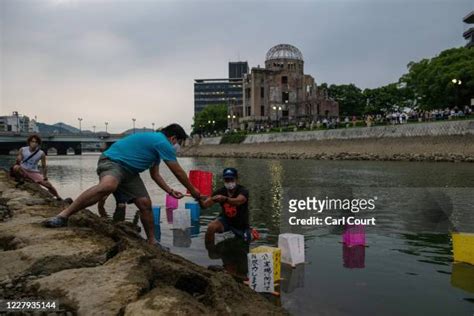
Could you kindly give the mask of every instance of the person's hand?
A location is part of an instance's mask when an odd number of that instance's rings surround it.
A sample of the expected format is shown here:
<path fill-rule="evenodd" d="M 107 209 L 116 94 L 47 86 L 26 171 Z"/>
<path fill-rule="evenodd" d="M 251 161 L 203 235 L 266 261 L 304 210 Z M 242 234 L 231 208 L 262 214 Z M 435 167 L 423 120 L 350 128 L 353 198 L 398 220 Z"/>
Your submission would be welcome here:
<path fill-rule="evenodd" d="M 226 202 L 227 198 L 226 196 L 222 195 L 216 195 L 212 197 L 212 199 L 214 202 L 221 203 Z"/>
<path fill-rule="evenodd" d="M 175 198 L 178 199 L 180 199 L 184 197 L 184 194 L 178 191 L 176 191 L 172 189 L 171 190 L 169 194 Z"/>
<path fill-rule="evenodd" d="M 193 198 L 198 201 L 201 200 L 202 196 L 199 190 L 195 188 L 194 191 L 195 192 L 190 192 Z"/>

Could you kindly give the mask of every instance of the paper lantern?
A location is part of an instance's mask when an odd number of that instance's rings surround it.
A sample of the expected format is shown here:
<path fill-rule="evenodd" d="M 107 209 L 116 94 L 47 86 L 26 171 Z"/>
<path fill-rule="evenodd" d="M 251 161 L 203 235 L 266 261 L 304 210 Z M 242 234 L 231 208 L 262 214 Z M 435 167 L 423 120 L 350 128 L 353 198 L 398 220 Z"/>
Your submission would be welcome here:
<path fill-rule="evenodd" d="M 305 259 L 304 250 L 304 236 L 299 234 L 286 233 L 284 234 L 280 234 L 278 238 L 278 246 L 281 250 L 281 262 L 291 265 L 294 268 L 297 264 L 304 263 Z"/>
<path fill-rule="evenodd" d="M 344 232 L 342 236 L 342 242 L 345 244 L 350 247 L 355 246 L 361 245 L 366 246 L 365 229 L 363 225 L 347 225 Z"/>
<path fill-rule="evenodd" d="M 272 253 L 250 253 L 247 255 L 248 267 L 248 271 L 249 285 L 254 291 L 259 292 L 265 292 L 274 293 L 274 280 L 273 261 L 273 257 Z"/>
<path fill-rule="evenodd" d="M 200 213 L 200 206 L 198 202 L 189 202 L 185 203 L 185 208 L 190 210 L 191 215 L 191 219 L 193 222 L 197 222 L 199 221 Z"/>
<path fill-rule="evenodd" d="M 453 233 L 452 236 L 453 245 L 454 261 L 461 262 L 470 263 L 468 264 L 474 265 L 474 233 Z"/>
<path fill-rule="evenodd" d="M 267 246 L 260 246 L 250 250 L 250 253 L 271 253 L 273 257 L 273 261 L 274 281 L 276 282 L 280 280 L 281 276 L 281 249 L 279 248 Z"/>
<path fill-rule="evenodd" d="M 152 210 L 153 214 L 154 224 L 160 224 L 160 215 L 161 207 L 159 206 L 152 206 Z"/>
<path fill-rule="evenodd" d="M 165 199 L 166 209 L 177 209 L 178 207 L 178 199 L 177 199 L 172 196 L 168 194 L 167 194 Z"/>
<path fill-rule="evenodd" d="M 210 172 L 198 170 L 191 170 L 189 173 L 189 179 L 192 185 L 198 189 L 202 195 L 211 196 L 212 194 L 212 180 L 213 174 Z"/>
<path fill-rule="evenodd" d="M 191 227 L 191 222 L 190 211 L 187 209 L 177 209 L 173 211 L 173 228 L 178 229 L 186 229 L 190 227 Z"/>

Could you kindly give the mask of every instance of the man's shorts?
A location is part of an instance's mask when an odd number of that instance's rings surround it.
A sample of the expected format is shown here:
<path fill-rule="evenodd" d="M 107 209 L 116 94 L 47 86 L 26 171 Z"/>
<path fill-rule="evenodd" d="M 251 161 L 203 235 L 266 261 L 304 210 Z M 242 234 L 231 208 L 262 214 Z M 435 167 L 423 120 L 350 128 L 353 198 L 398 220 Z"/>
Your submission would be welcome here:
<path fill-rule="evenodd" d="M 126 167 L 119 163 L 111 160 L 105 156 L 101 155 L 98 162 L 96 171 L 100 179 L 105 176 L 108 175 L 112 176 L 119 181 L 119 185 L 114 195 L 117 199 L 117 202 L 133 203 L 136 198 L 145 197 L 149 198 L 149 195 L 143 182 L 138 173 L 131 171 Z"/>
<path fill-rule="evenodd" d="M 216 219 L 220 222 L 221 222 L 224 228 L 224 232 L 226 232 L 230 230 L 230 225 L 227 219 L 223 216 L 218 216 Z"/>
<path fill-rule="evenodd" d="M 216 219 L 220 222 L 221 222 L 224 228 L 224 232 L 231 231 L 233 232 L 236 237 L 240 237 L 241 238 L 245 241 L 249 243 L 254 239 L 254 235 L 253 230 L 255 229 L 249 228 L 251 227 L 244 229 L 238 229 L 230 225 L 230 224 L 225 216 L 218 216 Z M 258 232 L 255 236 L 255 239 L 258 239 Z"/>
<path fill-rule="evenodd" d="M 32 171 L 20 166 L 20 167 L 27 178 L 32 181 L 36 183 L 38 183 L 44 181 L 44 178 L 42 174 L 38 171 Z"/>

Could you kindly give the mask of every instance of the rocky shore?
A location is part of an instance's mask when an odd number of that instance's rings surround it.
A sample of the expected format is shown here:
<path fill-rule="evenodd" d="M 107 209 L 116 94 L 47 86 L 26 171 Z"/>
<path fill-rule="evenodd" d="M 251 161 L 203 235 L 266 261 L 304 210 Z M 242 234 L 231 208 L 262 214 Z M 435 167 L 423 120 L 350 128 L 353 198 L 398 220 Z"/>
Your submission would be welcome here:
<path fill-rule="evenodd" d="M 346 160 L 421 161 L 470 162 L 474 162 L 474 135 L 453 135 L 449 136 L 431 136 L 383 138 L 347 139 L 321 140 L 285 142 L 274 142 L 254 144 L 195 145 L 184 149 L 181 156 L 192 157 L 222 157 L 247 158 L 294 159 Z"/>
<path fill-rule="evenodd" d="M 60 301 L 60 311 L 49 315 L 152 315 L 160 314 L 171 315 L 246 315 L 257 313 L 280 315 L 287 313 L 223 272 L 215 272 L 194 264 L 179 256 L 163 252 L 146 244 L 131 223 L 112 224 L 109 220 L 101 218 L 86 209 L 71 218 L 68 227 L 59 229 L 46 229 L 39 224 L 46 218 L 55 214 L 64 206 L 63 202 L 53 201 L 47 193 L 35 185 L 28 183 L 17 189 L 4 170 L 0 172 L 0 298 L 9 299 L 31 298 L 38 299 L 56 299 Z"/>

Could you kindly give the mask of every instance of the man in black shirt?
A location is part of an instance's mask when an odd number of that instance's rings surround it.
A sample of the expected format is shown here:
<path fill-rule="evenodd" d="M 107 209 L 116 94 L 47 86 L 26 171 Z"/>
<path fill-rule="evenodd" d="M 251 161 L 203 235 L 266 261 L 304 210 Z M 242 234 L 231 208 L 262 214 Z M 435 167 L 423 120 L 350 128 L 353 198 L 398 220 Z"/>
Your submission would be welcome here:
<path fill-rule="evenodd" d="M 237 183 L 238 179 L 238 174 L 236 168 L 225 168 L 223 172 L 224 184 L 225 186 L 213 192 L 212 196 L 201 202 L 201 207 L 205 208 L 211 206 L 215 203 L 219 203 L 221 207 L 221 213 L 215 220 L 209 223 L 206 234 L 205 239 L 206 248 L 208 249 L 214 245 L 214 237 L 215 233 L 222 233 L 231 230 L 235 235 L 243 238 L 247 241 L 251 241 L 249 222 L 249 218 L 248 203 L 249 193 L 247 189 L 241 185 Z"/>

